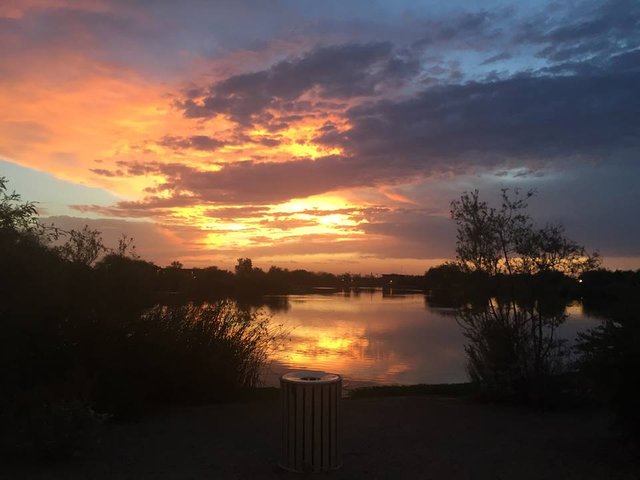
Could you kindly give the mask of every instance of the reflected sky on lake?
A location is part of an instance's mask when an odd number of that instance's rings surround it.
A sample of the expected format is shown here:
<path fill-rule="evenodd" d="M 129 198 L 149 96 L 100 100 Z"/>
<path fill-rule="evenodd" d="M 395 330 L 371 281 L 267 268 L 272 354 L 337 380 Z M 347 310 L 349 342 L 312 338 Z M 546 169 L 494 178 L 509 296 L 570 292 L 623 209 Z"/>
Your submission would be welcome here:
<path fill-rule="evenodd" d="M 272 355 L 271 362 L 264 380 L 267 385 L 277 383 L 278 375 L 287 370 L 308 369 L 338 373 L 352 383 L 414 384 L 419 383 L 446 383 L 466 381 L 464 346 L 465 340 L 451 310 L 430 308 L 422 294 L 384 295 L 380 290 L 356 294 L 294 295 L 273 299 L 273 321 L 284 326 L 289 333 L 288 337 Z M 562 337 L 573 339 L 576 332 L 595 325 L 596 320 L 584 316 L 580 305 L 574 305 L 566 309 L 570 319 L 557 331 Z"/>

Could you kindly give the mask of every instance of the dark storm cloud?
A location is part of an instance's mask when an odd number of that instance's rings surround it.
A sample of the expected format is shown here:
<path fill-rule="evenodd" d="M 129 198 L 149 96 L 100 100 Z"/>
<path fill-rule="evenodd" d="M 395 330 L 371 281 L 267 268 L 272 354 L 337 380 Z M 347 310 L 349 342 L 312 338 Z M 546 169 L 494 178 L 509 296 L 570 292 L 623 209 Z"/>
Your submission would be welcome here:
<path fill-rule="evenodd" d="M 521 76 L 494 82 L 481 82 L 430 88 L 412 98 L 398 102 L 382 101 L 351 109 L 348 113 L 351 128 L 342 133 L 329 124 L 322 127 L 318 141 L 343 148 L 346 155 L 294 160 L 280 163 L 240 162 L 224 165 L 219 171 L 203 171 L 182 164 L 136 163 L 119 165 L 130 175 L 159 174 L 167 179 L 155 189 L 174 193 L 190 192 L 192 200 L 219 203 L 266 203 L 284 201 L 344 188 L 381 185 L 444 171 L 461 174 L 476 168 L 493 168 L 516 165 L 534 170 L 550 162 L 563 162 L 567 167 L 580 161 L 637 160 L 635 154 L 640 146 L 640 97 L 636 93 L 640 80 L 640 72 L 613 72 L 608 75 L 580 76 Z"/>
<path fill-rule="evenodd" d="M 350 187 L 375 182 L 375 178 L 368 178 L 370 173 L 359 160 L 336 156 L 331 156 L 315 160 L 305 159 L 279 163 L 259 163 L 247 161 L 225 165 L 219 171 L 203 171 L 188 166 L 176 164 L 160 165 L 156 167 L 155 173 L 165 176 L 166 181 L 158 186 L 158 190 L 175 192 L 188 191 L 195 195 L 192 200 L 220 203 L 272 203 L 326 192 L 337 188 Z"/>
<path fill-rule="evenodd" d="M 275 147 L 279 145 L 280 145 L 281 141 L 279 139 L 271 137 L 267 137 L 263 136 L 258 138 L 258 143 L 264 146 L 269 147 Z"/>
<path fill-rule="evenodd" d="M 186 137 L 172 136 L 166 135 L 157 144 L 176 150 L 180 150 L 191 149 L 203 151 L 214 151 L 226 145 L 226 142 L 207 136 L 201 135 L 197 135 Z"/>
<path fill-rule="evenodd" d="M 504 36 L 499 26 L 503 21 L 513 15 L 514 8 L 503 8 L 493 11 L 467 12 L 451 15 L 444 19 L 440 18 L 421 21 L 421 25 L 424 32 L 421 38 L 412 44 L 414 48 L 423 49 L 429 49 L 445 47 L 476 50 L 485 48 L 489 43 Z"/>
<path fill-rule="evenodd" d="M 637 49 L 613 56 L 609 59 L 605 68 L 608 71 L 631 71 L 640 72 L 640 45 Z"/>
<path fill-rule="evenodd" d="M 224 114 L 241 123 L 250 123 L 253 116 L 267 109 L 289 104 L 311 89 L 317 88 L 321 96 L 331 99 L 346 99 L 354 97 L 372 95 L 386 83 L 405 79 L 417 73 L 419 64 L 413 59 L 400 56 L 388 42 L 364 44 L 348 44 L 317 48 L 298 58 L 282 61 L 265 70 L 232 76 L 211 86 L 201 99 L 188 97 L 176 103 L 186 117 L 203 118 Z"/>
<path fill-rule="evenodd" d="M 636 94 L 640 79 L 639 72 L 617 72 L 607 75 L 551 77 L 520 76 L 497 82 L 480 82 L 431 88 L 413 98 L 399 102 L 384 101 L 351 109 L 348 114 L 352 128 L 342 133 L 330 130 L 320 135 L 318 140 L 329 145 L 342 147 L 357 157 L 374 160 L 380 158 L 401 168 L 482 165 L 492 166 L 506 159 L 526 164 L 534 160 L 542 161 L 579 156 L 595 159 L 604 158 L 640 147 L 640 96 Z"/>
<path fill-rule="evenodd" d="M 593 57 L 607 57 L 620 52 L 638 47 L 640 43 L 640 3 L 634 0 L 613 0 L 602 2 L 581 2 L 571 6 L 565 12 L 558 12 L 564 5 L 555 3 L 537 18 L 528 19 L 517 26 L 514 36 L 515 43 L 544 45 L 538 52 L 538 56 L 556 62 L 576 61 Z"/>
<path fill-rule="evenodd" d="M 152 195 L 140 201 L 118 203 L 117 208 L 130 209 L 134 212 L 192 204 L 241 204 L 272 203 L 286 201 L 292 198 L 302 198 L 342 188 L 356 187 L 366 185 L 374 185 L 380 181 L 388 182 L 392 178 L 405 176 L 406 172 L 394 172 L 393 166 L 379 166 L 369 169 L 365 159 L 336 156 L 329 156 L 316 159 L 299 159 L 278 163 L 268 163 L 245 161 L 223 165 L 219 171 L 208 171 L 177 163 L 163 164 L 156 162 L 133 162 L 127 165 L 124 161 L 119 163 L 125 176 L 159 175 L 165 177 L 165 181 L 148 190 L 151 194 L 170 193 L 169 197 Z"/>

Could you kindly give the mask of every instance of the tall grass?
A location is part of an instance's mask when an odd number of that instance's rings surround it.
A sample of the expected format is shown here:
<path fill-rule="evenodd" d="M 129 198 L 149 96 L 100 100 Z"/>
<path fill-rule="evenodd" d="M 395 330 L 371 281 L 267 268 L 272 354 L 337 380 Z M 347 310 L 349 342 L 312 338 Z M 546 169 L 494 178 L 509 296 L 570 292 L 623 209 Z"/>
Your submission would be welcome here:
<path fill-rule="evenodd" d="M 153 307 L 140 314 L 104 311 L 70 317 L 62 321 L 36 316 L 4 322 L 5 327 L 0 334 L 0 356 L 3 360 L 0 373 L 0 454 L 24 454 L 28 456 L 61 458 L 76 451 L 94 431 L 106 414 L 116 420 L 134 419 L 158 405 L 217 402 L 233 400 L 246 388 L 255 386 L 259 381 L 262 367 L 281 335 L 280 328 L 271 324 L 268 314 L 239 306 L 235 302 L 228 300 L 212 303 Z"/>
<path fill-rule="evenodd" d="M 125 416 L 136 415 L 152 404 L 183 403 L 200 403 L 233 399 L 241 389 L 255 386 L 259 381 L 261 370 L 281 332 L 278 327 L 271 324 L 270 317 L 261 311 L 240 308 L 235 301 L 226 300 L 214 303 L 190 304 L 174 306 L 155 306 L 136 319 L 122 324 L 116 338 L 99 346 L 95 364 L 97 375 L 95 398 L 98 410 Z"/>
<path fill-rule="evenodd" d="M 261 369 L 268 357 L 269 351 L 279 334 L 270 323 L 270 317 L 262 312 L 239 308 L 235 302 L 228 300 L 212 303 L 206 303 L 198 305 L 191 303 L 180 306 L 156 306 L 143 314 L 132 336 L 132 341 L 152 341 L 156 351 L 155 358 L 160 366 L 164 360 L 169 360 L 172 365 L 166 365 L 168 374 L 175 373 L 179 376 L 170 380 L 176 381 L 180 378 L 189 378 L 195 381 L 194 386 L 202 382 L 207 388 L 216 389 L 221 387 L 242 388 L 255 386 L 259 380 Z"/>

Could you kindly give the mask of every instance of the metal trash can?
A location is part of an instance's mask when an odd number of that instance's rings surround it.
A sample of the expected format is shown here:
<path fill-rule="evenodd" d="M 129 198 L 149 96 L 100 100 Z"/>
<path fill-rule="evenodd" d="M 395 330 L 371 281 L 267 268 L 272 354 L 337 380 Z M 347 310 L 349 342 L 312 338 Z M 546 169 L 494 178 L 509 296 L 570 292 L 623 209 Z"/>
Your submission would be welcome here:
<path fill-rule="evenodd" d="M 281 377 L 282 425 L 282 453 L 280 465 L 283 469 L 295 472 L 322 472 L 339 468 L 341 464 L 340 443 L 340 410 L 342 379 L 339 375 L 316 371 L 299 371 L 285 374 Z"/>

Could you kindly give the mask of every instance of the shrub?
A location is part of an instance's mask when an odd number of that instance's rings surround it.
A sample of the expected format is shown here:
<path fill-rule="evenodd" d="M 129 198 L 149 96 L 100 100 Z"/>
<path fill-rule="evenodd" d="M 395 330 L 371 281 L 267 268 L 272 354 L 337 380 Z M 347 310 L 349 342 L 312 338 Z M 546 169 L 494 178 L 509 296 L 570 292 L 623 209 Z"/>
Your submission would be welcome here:
<path fill-rule="evenodd" d="M 640 306 L 640 287 L 634 291 L 623 292 L 628 295 L 604 303 L 599 313 L 605 318 L 599 326 L 579 335 L 576 349 L 578 353 L 578 366 L 582 374 L 588 381 L 594 393 L 608 403 L 616 415 L 618 424 L 628 437 L 640 441 L 640 392 L 637 379 L 640 366 L 640 317 L 638 313 Z"/>
<path fill-rule="evenodd" d="M 276 338 L 265 315 L 228 301 L 211 304 L 150 307 L 159 301 L 163 289 L 177 290 L 194 281 L 197 273 L 180 269 L 177 263 L 163 275 L 161 269 L 133 255 L 126 257 L 132 239 L 123 238 L 115 251 L 104 247 L 99 232 L 86 227 L 80 231 L 66 232 L 39 224 L 34 202 L 22 202 L 19 194 L 7 192 L 6 178 L 0 177 L 0 359 L 0 450 L 11 456 L 20 451 L 29 456 L 59 458 L 73 454 L 89 438 L 102 418 L 93 411 L 113 413 L 121 418 L 140 415 L 153 404 L 179 402 L 201 402 L 230 399 L 240 389 L 255 385 L 272 341 Z M 207 270 L 202 279 L 218 281 L 199 285 L 201 298 L 226 294 L 210 286 L 222 285 L 230 279 L 225 272 Z M 51 242 L 61 236 L 68 238 L 63 246 L 53 247 Z"/>
<path fill-rule="evenodd" d="M 97 399 L 99 408 L 122 415 L 133 414 L 146 405 L 162 403 L 219 401 L 234 397 L 240 389 L 255 386 L 259 379 L 260 371 L 272 345 L 280 334 L 270 326 L 269 317 L 262 313 L 239 308 L 234 301 L 222 301 L 212 304 L 190 304 L 179 306 L 155 306 L 136 320 L 125 324 L 120 337 L 121 344 L 102 352 L 103 357 L 98 360 Z"/>
<path fill-rule="evenodd" d="M 589 254 L 584 247 L 565 237 L 563 228 L 558 225 L 535 226 L 533 219 L 527 212 L 527 201 L 534 193 L 529 191 L 523 198 L 517 190 L 512 193 L 503 188 L 501 206 L 495 208 L 480 200 L 478 191 L 464 194 L 451 204 L 451 216 L 457 226 L 456 258 L 458 268 L 464 272 L 483 275 L 495 287 L 493 292 L 475 299 L 460 308 L 457 318 L 468 341 L 466 347 L 470 376 L 484 390 L 491 395 L 524 400 L 536 404 L 545 403 L 555 395 L 552 387 L 558 375 L 563 373 L 567 350 L 563 342 L 555 338 L 555 329 L 565 321 L 566 294 L 572 282 L 569 278 L 599 265 L 600 259 L 597 253 Z"/>

